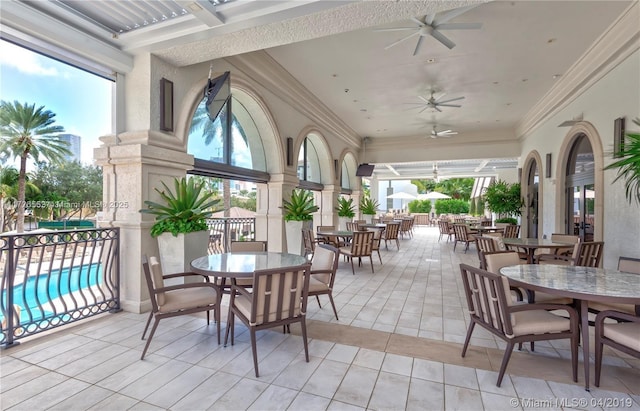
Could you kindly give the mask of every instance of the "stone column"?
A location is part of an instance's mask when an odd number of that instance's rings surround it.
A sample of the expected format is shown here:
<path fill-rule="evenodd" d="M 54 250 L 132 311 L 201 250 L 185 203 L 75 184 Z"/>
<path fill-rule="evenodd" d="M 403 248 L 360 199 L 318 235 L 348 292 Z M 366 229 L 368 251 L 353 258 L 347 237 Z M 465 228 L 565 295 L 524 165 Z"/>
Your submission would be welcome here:
<path fill-rule="evenodd" d="M 289 197 L 298 184 L 298 177 L 293 173 L 286 173 L 282 174 L 271 174 L 269 183 L 258 186 L 258 197 L 262 208 L 266 203 L 266 227 L 265 231 L 267 236 L 268 246 L 269 251 L 280 252 L 287 250 L 284 221 L 284 212 L 282 208 L 282 200 Z"/>
<path fill-rule="evenodd" d="M 161 199 L 154 188 L 161 187 L 161 182 L 170 183 L 174 177 L 184 177 L 187 170 L 193 168 L 193 156 L 186 154 L 181 147 L 175 147 L 175 138 L 164 133 L 149 130 L 137 132 L 127 132 L 101 138 L 103 145 L 94 150 L 94 157 L 97 164 L 103 167 L 103 211 L 99 214 L 98 227 L 120 227 L 120 271 L 121 303 L 124 310 L 138 313 L 150 310 L 150 303 L 141 263 L 141 255 L 158 255 L 157 241 L 150 236 L 150 229 L 154 219 L 151 215 L 142 214 L 138 211 L 145 207 L 143 201 L 149 199 L 157 201 Z"/>
<path fill-rule="evenodd" d="M 338 185 L 327 185 L 325 184 L 322 192 L 321 193 L 322 203 L 321 218 L 320 225 L 338 226 L 338 216 L 335 208 L 337 205 L 337 200 L 339 196 L 341 187 Z"/>

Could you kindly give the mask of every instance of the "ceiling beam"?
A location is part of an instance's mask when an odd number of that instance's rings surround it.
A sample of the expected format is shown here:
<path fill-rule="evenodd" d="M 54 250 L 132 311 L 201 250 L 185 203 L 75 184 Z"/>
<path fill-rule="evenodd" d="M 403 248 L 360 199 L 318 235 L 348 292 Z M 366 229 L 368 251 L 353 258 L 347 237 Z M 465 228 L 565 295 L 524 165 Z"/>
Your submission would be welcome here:
<path fill-rule="evenodd" d="M 485 159 L 474 169 L 474 172 L 478 173 L 479 172 L 489 163 L 489 160 Z"/>
<path fill-rule="evenodd" d="M 385 164 L 386 167 L 393 173 L 397 176 L 400 176 L 400 174 L 397 170 L 396 171 L 394 167 L 389 164 Z"/>

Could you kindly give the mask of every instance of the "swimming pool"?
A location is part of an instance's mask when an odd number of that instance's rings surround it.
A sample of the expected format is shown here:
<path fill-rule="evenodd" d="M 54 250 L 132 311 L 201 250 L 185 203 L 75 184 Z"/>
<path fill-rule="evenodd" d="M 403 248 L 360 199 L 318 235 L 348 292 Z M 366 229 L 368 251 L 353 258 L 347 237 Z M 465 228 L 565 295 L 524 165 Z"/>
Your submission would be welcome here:
<path fill-rule="evenodd" d="M 44 274 L 29 277 L 26 282 L 13 287 L 13 304 L 21 306 L 20 323 L 46 318 L 51 313 L 39 307 L 45 305 L 54 300 L 85 288 L 99 284 L 102 274 L 101 263 L 92 264 L 52 270 L 49 274 Z M 6 291 L 2 291 L 2 306 L 7 304 L 7 299 Z M 0 313 L 0 320 L 5 319 Z"/>

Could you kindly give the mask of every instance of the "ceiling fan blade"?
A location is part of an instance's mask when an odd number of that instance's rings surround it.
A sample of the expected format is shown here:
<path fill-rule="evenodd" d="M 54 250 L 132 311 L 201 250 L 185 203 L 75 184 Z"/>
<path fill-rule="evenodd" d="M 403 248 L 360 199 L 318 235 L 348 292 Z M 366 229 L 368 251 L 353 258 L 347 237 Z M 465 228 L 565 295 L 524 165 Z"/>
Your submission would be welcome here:
<path fill-rule="evenodd" d="M 451 130 L 444 130 L 437 133 L 441 134 L 448 134 L 454 132 Z"/>
<path fill-rule="evenodd" d="M 417 41 L 416 46 L 414 50 L 413 55 L 414 57 L 418 52 L 419 50 L 421 45 L 424 38 L 423 36 L 419 36 Z"/>
<path fill-rule="evenodd" d="M 374 32 L 381 32 L 398 31 L 417 30 L 417 28 L 415 27 L 397 27 L 395 28 L 387 28 L 373 29 Z"/>
<path fill-rule="evenodd" d="M 418 24 L 419 27 L 417 28 L 420 28 L 425 25 L 425 21 L 421 21 L 421 20 L 415 17 L 412 17 L 411 19 L 414 23 Z"/>
<path fill-rule="evenodd" d="M 482 23 L 444 23 L 446 24 L 442 24 L 435 26 L 439 30 L 454 30 L 452 29 L 458 30 L 479 29 L 482 27 Z"/>
<path fill-rule="evenodd" d="M 436 100 L 436 103 L 439 104 L 447 103 L 455 101 L 464 99 L 465 97 L 463 96 L 461 97 L 444 100 Z"/>
<path fill-rule="evenodd" d="M 392 47 L 414 36 L 419 35 L 419 32 L 416 32 L 404 37 L 397 41 L 388 45 L 383 49 L 387 50 Z"/>
<path fill-rule="evenodd" d="M 434 29 L 430 32 L 432 36 L 439 41 L 448 48 L 450 49 L 454 48 L 456 44 L 441 33 L 438 30 Z"/>
<path fill-rule="evenodd" d="M 437 105 L 434 105 L 433 108 L 439 112 L 442 112 L 442 109 L 441 111 Z"/>
<path fill-rule="evenodd" d="M 457 8 L 441 13 L 436 19 L 436 25 L 439 25 L 445 23 L 454 18 L 478 6 L 480 4 L 474 4 L 469 6 Z"/>
<path fill-rule="evenodd" d="M 460 108 L 461 106 L 461 105 L 445 104 L 437 103 L 437 106 L 446 107 L 453 107 Z"/>
<path fill-rule="evenodd" d="M 418 112 L 421 113 L 430 108 L 432 107 L 428 105 L 426 105 L 422 108 L 423 109 Z"/>

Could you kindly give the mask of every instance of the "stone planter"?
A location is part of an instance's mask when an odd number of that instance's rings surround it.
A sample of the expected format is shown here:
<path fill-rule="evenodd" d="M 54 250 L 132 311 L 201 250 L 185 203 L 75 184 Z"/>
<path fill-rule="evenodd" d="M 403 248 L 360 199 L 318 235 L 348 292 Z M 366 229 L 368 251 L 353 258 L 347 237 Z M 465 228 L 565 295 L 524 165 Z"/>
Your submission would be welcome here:
<path fill-rule="evenodd" d="M 207 255 L 209 236 L 208 231 L 200 231 L 184 234 L 180 234 L 176 237 L 169 233 L 164 233 L 157 237 L 159 252 L 159 256 L 164 274 L 167 274 L 191 271 L 190 264 L 193 259 Z"/>
<path fill-rule="evenodd" d="M 352 219 L 348 217 L 339 217 L 338 220 L 339 220 L 339 224 L 338 229 L 343 231 L 346 230 L 346 223 L 352 221 Z"/>
<path fill-rule="evenodd" d="M 302 228 L 312 228 L 314 222 L 310 221 L 286 221 L 285 224 L 285 228 L 287 248 L 287 252 L 293 254 L 300 255 L 304 255 L 304 248 L 302 238 Z"/>

